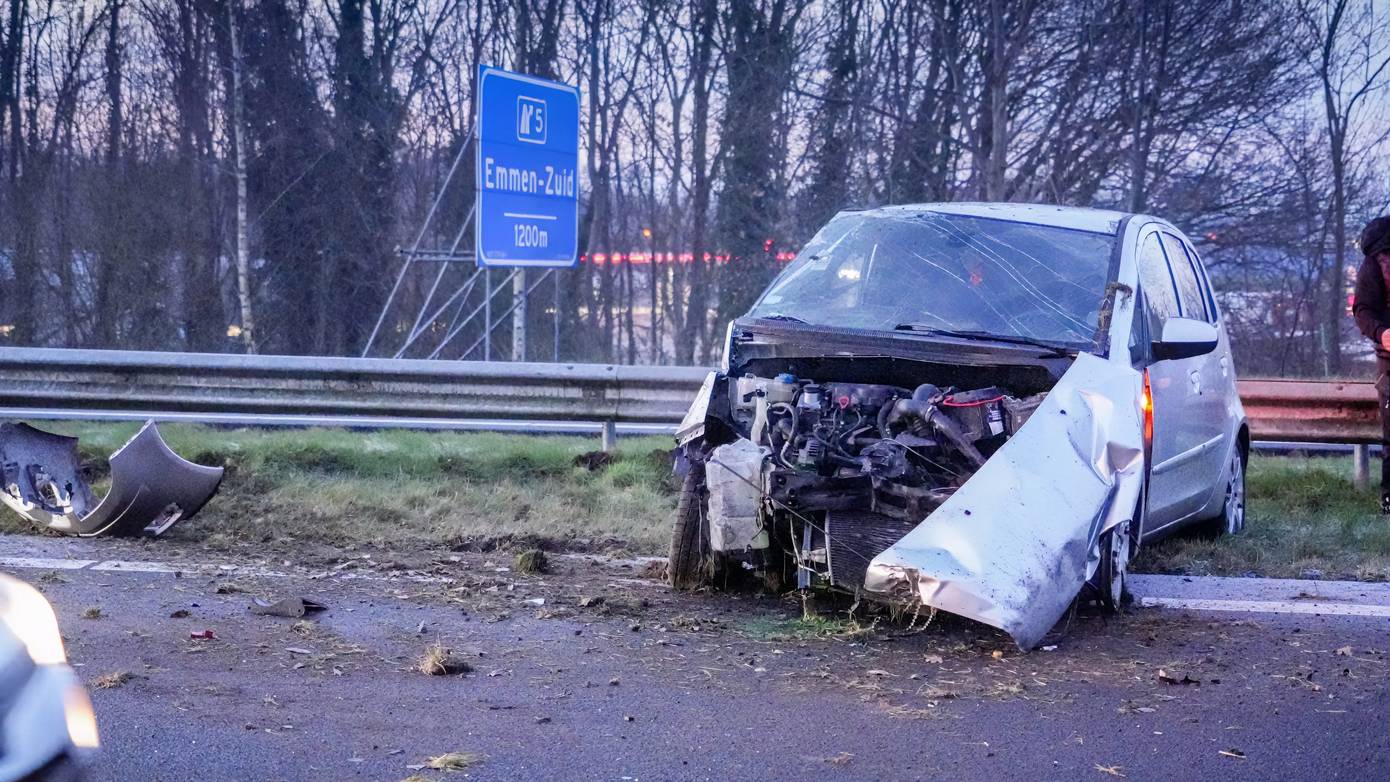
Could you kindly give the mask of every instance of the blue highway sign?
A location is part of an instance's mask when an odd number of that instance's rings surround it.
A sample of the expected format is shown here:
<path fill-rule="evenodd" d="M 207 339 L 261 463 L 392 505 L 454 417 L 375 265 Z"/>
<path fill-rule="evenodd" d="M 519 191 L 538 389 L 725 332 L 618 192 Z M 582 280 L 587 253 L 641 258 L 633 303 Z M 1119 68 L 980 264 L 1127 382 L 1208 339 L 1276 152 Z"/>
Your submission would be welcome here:
<path fill-rule="evenodd" d="M 573 267 L 577 261 L 579 91 L 574 87 L 482 65 L 479 69 L 476 250 L 479 265 L 491 266 Z"/>

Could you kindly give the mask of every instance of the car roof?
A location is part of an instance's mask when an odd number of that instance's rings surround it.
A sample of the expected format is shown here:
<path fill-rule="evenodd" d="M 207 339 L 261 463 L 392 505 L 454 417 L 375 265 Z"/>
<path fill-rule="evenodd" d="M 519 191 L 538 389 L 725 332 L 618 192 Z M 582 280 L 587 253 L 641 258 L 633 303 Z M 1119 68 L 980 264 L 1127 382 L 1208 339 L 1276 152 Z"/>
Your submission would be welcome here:
<path fill-rule="evenodd" d="M 1040 204 L 995 203 L 981 202 L 953 202 L 949 203 L 927 203 L 880 207 L 863 211 L 859 213 L 887 216 L 925 213 L 929 212 L 996 219 L 1113 235 L 1117 232 L 1121 221 L 1128 213 L 1110 210 Z"/>

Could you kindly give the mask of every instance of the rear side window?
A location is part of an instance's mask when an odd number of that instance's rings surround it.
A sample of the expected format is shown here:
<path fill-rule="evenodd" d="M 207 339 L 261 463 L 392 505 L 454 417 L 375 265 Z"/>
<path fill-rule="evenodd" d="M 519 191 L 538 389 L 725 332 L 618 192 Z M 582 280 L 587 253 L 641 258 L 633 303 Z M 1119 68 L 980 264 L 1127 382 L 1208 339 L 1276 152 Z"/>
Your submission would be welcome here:
<path fill-rule="evenodd" d="M 1183 317 L 1210 322 L 1212 318 L 1207 310 L 1207 304 L 1201 281 L 1191 259 L 1180 240 L 1168 233 L 1162 233 L 1162 241 L 1177 290 L 1179 307 Z"/>
<path fill-rule="evenodd" d="M 1144 238 L 1139 255 L 1139 268 L 1140 282 L 1147 305 L 1151 329 L 1156 338 L 1161 332 L 1161 326 L 1167 319 L 1180 316 L 1181 312 L 1169 267 L 1162 249 L 1158 233 L 1152 231 Z"/>
<path fill-rule="evenodd" d="M 1210 322 L 1214 324 L 1221 320 L 1221 315 L 1216 300 L 1210 277 L 1199 255 L 1190 243 L 1184 242 L 1183 245 L 1189 256 L 1201 282 Z"/>

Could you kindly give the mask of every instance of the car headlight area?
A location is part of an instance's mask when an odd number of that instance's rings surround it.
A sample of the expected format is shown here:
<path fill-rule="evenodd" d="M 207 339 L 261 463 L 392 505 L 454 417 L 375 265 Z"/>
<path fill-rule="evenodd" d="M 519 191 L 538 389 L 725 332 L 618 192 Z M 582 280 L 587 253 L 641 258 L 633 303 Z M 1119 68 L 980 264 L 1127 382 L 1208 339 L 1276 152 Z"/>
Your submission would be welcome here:
<path fill-rule="evenodd" d="M 0 782 L 75 778 L 76 769 L 70 765 L 75 755 L 99 747 L 99 738 L 91 700 L 74 671 L 68 666 L 56 618 L 46 599 L 34 587 L 0 574 Z"/>

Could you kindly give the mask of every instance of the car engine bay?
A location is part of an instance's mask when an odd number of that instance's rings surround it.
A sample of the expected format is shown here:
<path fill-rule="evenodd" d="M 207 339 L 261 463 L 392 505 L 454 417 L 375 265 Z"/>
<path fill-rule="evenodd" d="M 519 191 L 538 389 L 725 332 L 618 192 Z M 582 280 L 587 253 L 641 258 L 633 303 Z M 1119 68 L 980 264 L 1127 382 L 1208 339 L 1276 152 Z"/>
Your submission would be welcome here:
<path fill-rule="evenodd" d="M 999 385 L 963 387 L 919 383 L 914 387 L 802 377 L 783 371 L 769 378 L 750 374 L 726 379 L 729 420 L 738 437 L 713 449 L 706 463 L 711 548 L 767 575 L 790 563 L 802 588 L 818 584 L 857 589 L 869 561 L 929 516 L 1026 422 L 1046 393 L 1018 395 Z"/>

